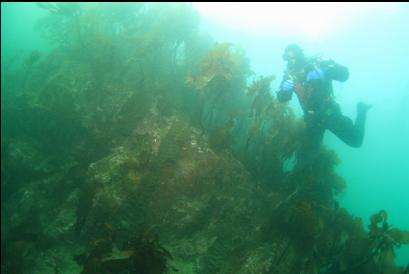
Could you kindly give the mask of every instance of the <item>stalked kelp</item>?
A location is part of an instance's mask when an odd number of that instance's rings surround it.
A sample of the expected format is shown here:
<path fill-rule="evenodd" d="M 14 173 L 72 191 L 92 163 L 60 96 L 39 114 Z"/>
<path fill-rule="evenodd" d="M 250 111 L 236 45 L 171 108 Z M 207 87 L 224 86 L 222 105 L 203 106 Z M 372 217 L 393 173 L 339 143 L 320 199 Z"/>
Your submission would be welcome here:
<path fill-rule="evenodd" d="M 2 246 L 6 259 L 2 261 L 2 270 L 17 273 L 161 273 L 180 271 L 184 273 L 373 273 L 379 271 L 402 274 L 403 270 L 393 264 L 393 249 L 408 242 L 406 232 L 390 227 L 385 211 L 374 216 L 367 232 L 361 222 L 337 205 L 336 197 L 347 185 L 334 169 L 338 162 L 335 152 L 320 147 L 307 169 L 303 160 L 308 158 L 303 149 L 303 121 L 297 119 L 288 106 L 278 102 L 271 88 L 274 76 L 251 76 L 250 61 L 239 46 L 225 42 L 215 43 L 199 30 L 199 17 L 189 4 L 104 3 L 96 4 L 38 4 L 49 13 L 36 26 L 55 48 L 48 51 L 41 49 L 22 54 L 23 63 L 1 73 L 11 83 L 2 83 L 2 198 Z"/>
<path fill-rule="evenodd" d="M 169 273 L 171 269 L 169 262 L 172 258 L 170 254 L 165 248 L 160 245 L 157 235 L 148 228 L 144 229 L 127 240 L 120 250 L 112 244 L 113 230 L 107 227 L 104 235 L 100 238 L 92 242 L 88 251 L 74 256 L 74 260 L 83 267 L 81 274 L 114 273 L 136 273 L 159 274 Z"/>
<path fill-rule="evenodd" d="M 237 103 L 240 102 L 240 97 L 243 95 L 242 90 L 244 89 L 246 79 L 250 72 L 247 60 L 243 50 L 236 46 L 228 43 L 215 44 L 203 58 L 200 64 L 200 68 L 196 75 L 189 74 L 186 79 L 187 84 L 200 92 L 202 97 L 199 118 L 199 124 L 203 132 L 210 130 L 216 126 L 222 116 L 226 117 L 229 113 L 237 110 Z M 220 107 L 223 103 L 223 108 Z M 215 112 L 222 111 L 219 113 Z"/>
<path fill-rule="evenodd" d="M 291 110 L 285 105 L 278 102 L 271 89 L 271 84 L 275 77 L 273 76 L 255 78 L 247 89 L 247 95 L 251 101 L 251 105 L 249 105 L 247 115 L 241 118 L 244 123 L 247 130 L 244 140 L 241 141 L 241 147 L 236 152 L 246 165 L 253 171 L 256 176 L 261 174 L 262 180 L 268 180 L 272 183 L 282 180 L 284 175 L 283 173 L 286 162 L 293 158 L 299 148 L 301 133 L 303 128 L 303 124 L 295 118 Z"/>

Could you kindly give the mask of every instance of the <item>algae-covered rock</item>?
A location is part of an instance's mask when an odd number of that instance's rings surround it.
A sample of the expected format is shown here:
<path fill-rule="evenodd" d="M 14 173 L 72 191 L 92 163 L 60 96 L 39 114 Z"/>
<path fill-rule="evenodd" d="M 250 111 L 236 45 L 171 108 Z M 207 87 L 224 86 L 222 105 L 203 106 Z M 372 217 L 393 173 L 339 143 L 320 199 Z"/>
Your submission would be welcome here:
<path fill-rule="evenodd" d="M 336 198 L 346 187 L 346 182 L 334 171 L 339 160 L 334 152 L 322 146 L 306 169 L 303 161 L 309 157 L 303 149 L 303 121 L 298 119 L 287 105 L 279 103 L 271 91 L 272 76 L 256 76 L 250 85 L 250 63 L 241 47 L 227 42 L 213 44 L 199 29 L 199 18 L 191 6 L 175 4 L 97 4 L 38 4 L 49 13 L 37 26 L 56 47 L 50 52 L 30 51 L 21 65 L 2 73 L 2 79 L 11 80 L 6 84 L 2 83 L 2 207 L 2 273 L 77 273 L 88 274 L 139 273 L 367 273 L 403 273 L 403 269 L 394 265 L 394 249 L 408 242 L 408 233 L 388 224 L 386 211 L 382 211 L 372 217 L 369 232 L 364 229 L 362 220 L 353 217 L 338 205 Z"/>

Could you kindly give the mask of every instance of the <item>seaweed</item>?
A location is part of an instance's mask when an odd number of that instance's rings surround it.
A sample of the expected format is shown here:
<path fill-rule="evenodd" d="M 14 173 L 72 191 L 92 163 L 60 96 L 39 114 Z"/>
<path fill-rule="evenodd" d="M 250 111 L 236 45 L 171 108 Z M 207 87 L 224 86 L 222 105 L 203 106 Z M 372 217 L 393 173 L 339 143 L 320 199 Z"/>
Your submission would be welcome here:
<path fill-rule="evenodd" d="M 199 91 L 203 96 L 200 108 L 199 124 L 203 134 L 205 133 L 208 127 L 212 126 L 216 115 L 216 109 L 219 103 L 223 102 L 223 97 L 236 93 L 245 86 L 245 81 L 249 71 L 247 61 L 242 50 L 236 46 L 230 43 L 219 43 L 209 50 L 203 59 L 200 65 L 200 69 L 198 75 L 188 75 L 186 78 L 186 84 Z"/>
<path fill-rule="evenodd" d="M 74 260 L 79 264 L 83 266 L 81 273 L 86 274 L 103 273 L 108 274 L 119 273 L 139 273 L 156 274 L 169 273 L 170 269 L 169 261 L 172 257 L 168 250 L 159 244 L 159 238 L 149 229 L 144 229 L 131 238 L 126 242 L 122 250 L 115 249 L 113 245 L 112 232 L 108 230 L 106 235 L 90 244 L 89 251 L 74 256 Z"/>
<path fill-rule="evenodd" d="M 373 215 L 367 232 L 361 219 L 352 217 L 335 199 L 346 187 L 346 182 L 334 169 L 340 161 L 335 152 L 322 147 L 314 151 L 306 145 L 303 120 L 296 118 L 289 105 L 279 103 L 271 89 L 275 76 L 253 76 L 246 53 L 237 45 L 230 43 L 216 43 L 199 30 L 199 17 L 190 4 L 103 4 L 39 3 L 48 14 L 38 22 L 37 28 L 55 48 L 47 52 L 32 51 L 25 60 L 8 65 L 2 77 L 2 125 L 2 198 L 2 248 L 7 258 L 2 264 L 2 271 L 17 273 L 70 272 L 70 264 L 63 259 L 81 249 L 86 250 L 75 257 L 83 274 L 136 273 L 168 273 L 174 271 L 171 261 L 185 272 L 214 273 L 403 273 L 393 262 L 395 249 L 409 242 L 408 232 L 390 226 L 385 210 Z"/>
<path fill-rule="evenodd" d="M 275 103 L 271 94 L 271 90 L 270 86 L 272 81 L 276 78 L 274 75 L 266 77 L 259 77 L 258 79 L 254 80 L 252 84 L 248 87 L 247 94 L 250 96 L 255 96 L 252 103 L 250 109 L 249 118 L 254 116 L 256 121 L 266 118 L 271 112 L 274 107 Z"/>
<path fill-rule="evenodd" d="M 233 116 L 231 116 L 229 120 L 223 127 L 217 128 L 210 133 L 209 136 L 209 144 L 213 149 L 217 151 L 228 148 L 232 142 L 232 139 L 231 132 L 235 124 Z"/>
<path fill-rule="evenodd" d="M 227 235 L 219 234 L 208 249 L 206 253 L 203 258 L 202 265 L 201 269 L 200 269 L 199 273 L 217 273 L 222 272 L 221 270 L 224 266 L 231 250 L 231 242 L 230 244 L 231 235 Z"/>
<path fill-rule="evenodd" d="M 56 4 L 39 2 L 37 4 L 38 7 L 48 10 L 50 13 L 55 14 L 61 15 L 69 17 L 78 15 L 80 12 L 80 8 L 78 3 L 54 3 Z"/>
<path fill-rule="evenodd" d="M 94 196 L 96 193 L 97 184 L 95 183 L 87 183 L 80 187 L 80 193 L 77 208 L 77 219 L 75 225 L 75 231 L 79 236 L 80 234 L 82 229 L 87 219 L 87 218 L 92 206 Z"/>

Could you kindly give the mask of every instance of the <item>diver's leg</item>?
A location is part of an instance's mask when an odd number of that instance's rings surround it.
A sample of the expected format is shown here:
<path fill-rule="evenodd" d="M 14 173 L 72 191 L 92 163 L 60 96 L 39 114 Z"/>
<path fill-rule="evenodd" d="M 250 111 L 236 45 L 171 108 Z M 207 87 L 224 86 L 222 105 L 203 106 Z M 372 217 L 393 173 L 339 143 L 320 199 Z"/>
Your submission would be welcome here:
<path fill-rule="evenodd" d="M 371 107 L 367 105 L 358 104 L 358 111 L 356 119 L 354 124 L 350 118 L 343 116 L 340 110 L 336 111 L 329 117 L 327 127 L 332 132 L 348 145 L 352 147 L 360 147 L 362 144 L 364 136 L 366 117 L 367 110 Z"/>
<path fill-rule="evenodd" d="M 304 149 L 307 151 L 317 151 L 321 145 L 325 129 L 320 123 L 316 122 L 310 122 L 312 123 L 307 123 L 305 131 L 304 142 Z"/>

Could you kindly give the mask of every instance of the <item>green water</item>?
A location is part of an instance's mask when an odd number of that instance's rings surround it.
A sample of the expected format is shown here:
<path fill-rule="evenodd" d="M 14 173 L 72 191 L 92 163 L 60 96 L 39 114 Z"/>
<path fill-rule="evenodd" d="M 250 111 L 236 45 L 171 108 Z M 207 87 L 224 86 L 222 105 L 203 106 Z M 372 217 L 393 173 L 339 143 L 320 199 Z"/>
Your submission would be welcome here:
<path fill-rule="evenodd" d="M 344 114 L 354 119 L 356 112 L 356 102 L 362 101 L 372 104 L 373 108 L 368 113 L 365 138 L 361 148 L 351 148 L 327 131 L 324 141 L 326 146 L 336 151 L 341 161 L 335 170 L 347 181 L 347 188 L 338 199 L 341 206 L 346 207 L 352 215 L 362 218 L 365 225 L 369 224 L 371 215 L 384 208 L 388 213 L 388 221 L 391 226 L 405 230 L 409 230 L 409 97 L 409 5 L 403 3 L 392 17 L 386 13 L 366 17 L 351 28 L 346 29 L 322 39 L 302 38 L 293 35 L 283 36 L 253 35 L 248 32 L 234 30 L 203 18 L 200 25 L 214 41 L 231 42 L 239 45 L 246 53 L 252 70 L 258 75 L 275 75 L 280 79 L 285 65 L 281 58 L 282 52 L 287 44 L 297 41 L 304 49 L 307 54 L 325 53 L 325 57 L 331 58 L 349 68 L 351 78 L 345 83 L 334 83 L 336 99 Z M 13 71 L 19 68 L 34 49 L 40 51 L 42 60 L 56 47 L 43 38 L 36 27 L 38 21 L 50 12 L 31 3 L 1 3 L 1 12 L 2 100 L 4 96 L 15 98 L 6 92 L 14 89 L 9 86 L 17 83 L 9 82 L 3 72 L 7 70 Z M 409 260 L 409 249 L 407 245 L 397 250 L 397 264 L 406 266 Z M 61 142 L 71 149 L 76 149 L 75 140 L 80 144 L 82 133 L 78 133 L 74 140 Z M 162 149 L 157 152 L 171 158 L 181 152 L 170 149 L 166 150 Z M 298 102 L 294 97 L 290 104 L 298 117 L 302 116 Z M 180 106 L 175 103 L 176 107 L 185 111 L 188 115 L 194 112 L 187 106 Z M 152 63 L 153 69 L 166 70 L 160 64 Z M 273 82 L 273 91 L 277 89 L 280 81 Z M 41 131 L 33 136 L 33 140 L 41 136 Z M 182 138 L 171 132 L 178 142 Z M 72 121 L 60 119 L 66 122 L 67 129 Z M 181 126 L 175 128 L 175 132 L 184 130 Z M 59 152 L 55 152 L 57 159 L 59 153 L 65 153 L 64 148 Z M 61 136 L 65 133 L 55 132 L 55 136 Z M 24 164 L 22 168 L 14 172 L 24 172 Z M 48 140 L 52 144 L 53 137 L 47 136 Z M 12 111 L 24 112 L 24 108 Z M 54 168 L 62 168 L 55 163 Z M 2 117 L 2 130 L 5 122 Z M 142 104 L 137 108 L 144 109 Z M 168 113 L 165 108 L 162 113 Z"/>

